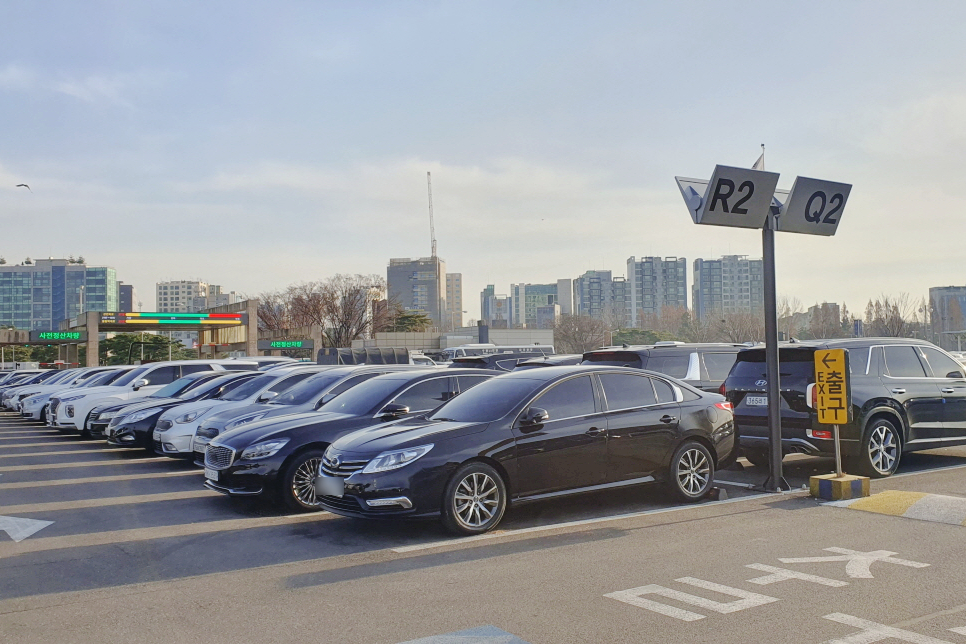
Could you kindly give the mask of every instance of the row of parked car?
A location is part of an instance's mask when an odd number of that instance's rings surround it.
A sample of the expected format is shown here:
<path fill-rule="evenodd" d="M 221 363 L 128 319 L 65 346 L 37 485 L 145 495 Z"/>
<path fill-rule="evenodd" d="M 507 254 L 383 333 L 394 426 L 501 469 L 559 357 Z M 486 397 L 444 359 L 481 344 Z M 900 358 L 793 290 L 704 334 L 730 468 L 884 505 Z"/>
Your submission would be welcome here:
<path fill-rule="evenodd" d="M 59 430 L 107 440 L 113 446 L 142 447 L 168 457 L 190 459 L 203 468 L 205 487 L 232 496 L 269 497 L 303 511 L 323 509 L 346 516 L 384 519 L 438 517 L 451 531 L 469 535 L 492 530 L 510 505 L 577 493 L 662 481 L 679 500 L 695 501 L 709 494 L 716 470 L 731 465 L 741 450 L 754 464 L 767 465 L 767 400 L 763 348 L 743 345 L 665 343 L 646 347 L 610 347 L 580 355 L 580 365 L 557 355 L 524 361 L 510 373 L 454 361 L 449 367 L 406 365 L 319 365 L 266 359 L 188 361 L 7 375 L 0 383 L 0 403 Z M 916 339 L 852 339 L 781 346 L 783 451 L 820 455 L 834 453 L 830 428 L 818 424 L 810 405 L 814 350 L 845 347 L 850 356 L 854 421 L 842 427 L 843 452 L 855 471 L 882 477 L 894 472 L 903 451 L 966 443 L 966 378 L 961 364 L 937 347 Z"/>

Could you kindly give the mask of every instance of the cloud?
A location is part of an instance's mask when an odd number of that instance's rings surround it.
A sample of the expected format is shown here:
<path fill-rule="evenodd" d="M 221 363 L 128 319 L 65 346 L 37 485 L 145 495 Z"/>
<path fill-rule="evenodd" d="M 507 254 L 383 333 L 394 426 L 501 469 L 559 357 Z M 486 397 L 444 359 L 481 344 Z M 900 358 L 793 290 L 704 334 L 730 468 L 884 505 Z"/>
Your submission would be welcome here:
<path fill-rule="evenodd" d="M 34 86 L 36 81 L 35 75 L 32 71 L 15 64 L 10 63 L 5 67 L 0 70 L 0 89 L 17 90 L 23 90 L 28 89 Z"/>
<path fill-rule="evenodd" d="M 79 80 L 67 80 L 54 83 L 51 88 L 55 91 L 71 96 L 92 104 L 103 103 L 130 108 L 133 104 L 123 96 L 126 87 L 126 83 L 121 76 L 110 77 L 98 75 L 93 75 Z"/>

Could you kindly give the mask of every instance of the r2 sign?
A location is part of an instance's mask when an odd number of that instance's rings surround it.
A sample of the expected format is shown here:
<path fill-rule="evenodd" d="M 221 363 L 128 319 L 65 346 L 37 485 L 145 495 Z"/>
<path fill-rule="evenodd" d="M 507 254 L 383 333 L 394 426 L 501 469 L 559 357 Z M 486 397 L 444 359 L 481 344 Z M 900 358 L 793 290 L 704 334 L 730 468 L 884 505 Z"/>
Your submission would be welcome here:
<path fill-rule="evenodd" d="M 780 174 L 749 169 L 717 165 L 705 192 L 699 208 L 694 214 L 696 223 L 762 229 L 769 210 Z"/>
<path fill-rule="evenodd" d="M 793 232 L 817 235 L 831 236 L 835 234 L 851 189 L 852 185 L 808 178 L 797 177 L 779 218 L 777 229 L 784 232 Z"/>

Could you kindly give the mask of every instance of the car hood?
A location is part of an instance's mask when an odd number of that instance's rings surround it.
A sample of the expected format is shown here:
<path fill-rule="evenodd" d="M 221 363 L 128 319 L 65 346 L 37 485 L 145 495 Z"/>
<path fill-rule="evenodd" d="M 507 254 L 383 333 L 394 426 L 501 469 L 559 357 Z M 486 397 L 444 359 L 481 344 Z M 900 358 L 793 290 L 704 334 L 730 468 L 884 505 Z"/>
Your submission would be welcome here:
<path fill-rule="evenodd" d="M 114 406 L 118 408 L 122 408 L 125 415 L 138 411 L 159 407 L 170 407 L 174 405 L 178 405 L 184 402 L 177 398 L 151 398 Z"/>
<path fill-rule="evenodd" d="M 423 417 L 417 417 L 394 422 L 372 425 L 349 434 L 332 442 L 332 449 L 342 452 L 365 453 L 375 453 L 414 446 L 480 432 L 486 429 L 490 422 L 465 422 L 429 420 Z"/>
<path fill-rule="evenodd" d="M 166 410 L 160 418 L 163 419 L 173 420 L 176 416 L 181 416 L 197 410 L 209 408 L 215 406 L 219 407 L 228 404 L 224 401 L 213 399 L 188 402 L 184 402 L 171 409 Z"/>
<path fill-rule="evenodd" d="M 111 394 L 117 394 L 128 393 L 132 391 L 129 387 L 100 386 L 96 387 L 62 390 L 59 394 L 60 398 L 83 394 L 87 398 L 92 398 L 98 396 L 105 396 Z"/>
<path fill-rule="evenodd" d="M 73 388 L 68 386 L 54 384 L 56 385 L 40 385 L 33 387 L 26 385 L 22 386 L 23 392 L 31 391 L 37 394 L 53 394 L 65 391 L 69 391 Z"/>
<path fill-rule="evenodd" d="M 232 447 L 244 447 L 265 440 L 289 435 L 291 431 L 304 428 L 320 426 L 337 421 L 357 418 L 347 414 L 308 412 L 289 416 L 265 419 L 246 424 L 222 434 L 215 440 L 219 443 Z"/>

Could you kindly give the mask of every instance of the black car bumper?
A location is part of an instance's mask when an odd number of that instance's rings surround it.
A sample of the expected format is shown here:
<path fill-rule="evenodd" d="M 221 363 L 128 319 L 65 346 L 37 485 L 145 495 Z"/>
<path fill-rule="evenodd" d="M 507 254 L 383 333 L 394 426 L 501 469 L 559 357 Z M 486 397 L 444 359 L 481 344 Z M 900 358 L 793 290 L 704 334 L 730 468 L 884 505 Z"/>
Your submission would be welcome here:
<path fill-rule="evenodd" d="M 234 464 L 225 470 L 217 470 L 217 479 L 208 477 L 209 470 L 206 466 L 206 475 L 205 486 L 215 491 L 231 496 L 256 496 L 274 491 L 277 485 L 279 469 L 283 460 L 268 459 L 271 462 L 256 461 L 249 463 Z"/>
<path fill-rule="evenodd" d="M 335 514 L 352 517 L 377 519 L 398 518 L 418 519 L 439 517 L 441 512 L 440 504 L 448 476 L 448 468 L 435 468 L 421 461 L 395 471 L 383 472 L 373 474 L 355 473 L 343 480 L 344 490 L 342 496 L 326 495 L 321 476 L 317 481 L 316 489 L 321 507 Z"/>
<path fill-rule="evenodd" d="M 797 453 L 816 456 L 834 456 L 835 448 L 831 432 L 833 426 L 814 423 L 810 417 L 787 418 L 783 416 L 781 420 L 782 426 L 782 448 L 783 454 Z M 735 420 L 739 431 L 741 449 L 749 450 L 767 450 L 769 445 L 769 428 L 767 417 L 755 416 L 736 416 Z M 859 441 L 849 430 L 849 425 L 840 427 L 841 450 L 844 456 L 851 456 L 858 453 Z"/>
<path fill-rule="evenodd" d="M 123 423 L 112 428 L 108 434 L 107 441 L 109 445 L 130 447 L 133 446 L 139 446 L 149 450 L 154 450 L 152 434 L 158 416 L 153 416 L 134 423 Z M 93 433 L 93 422 L 92 424 L 92 435 Z"/>

